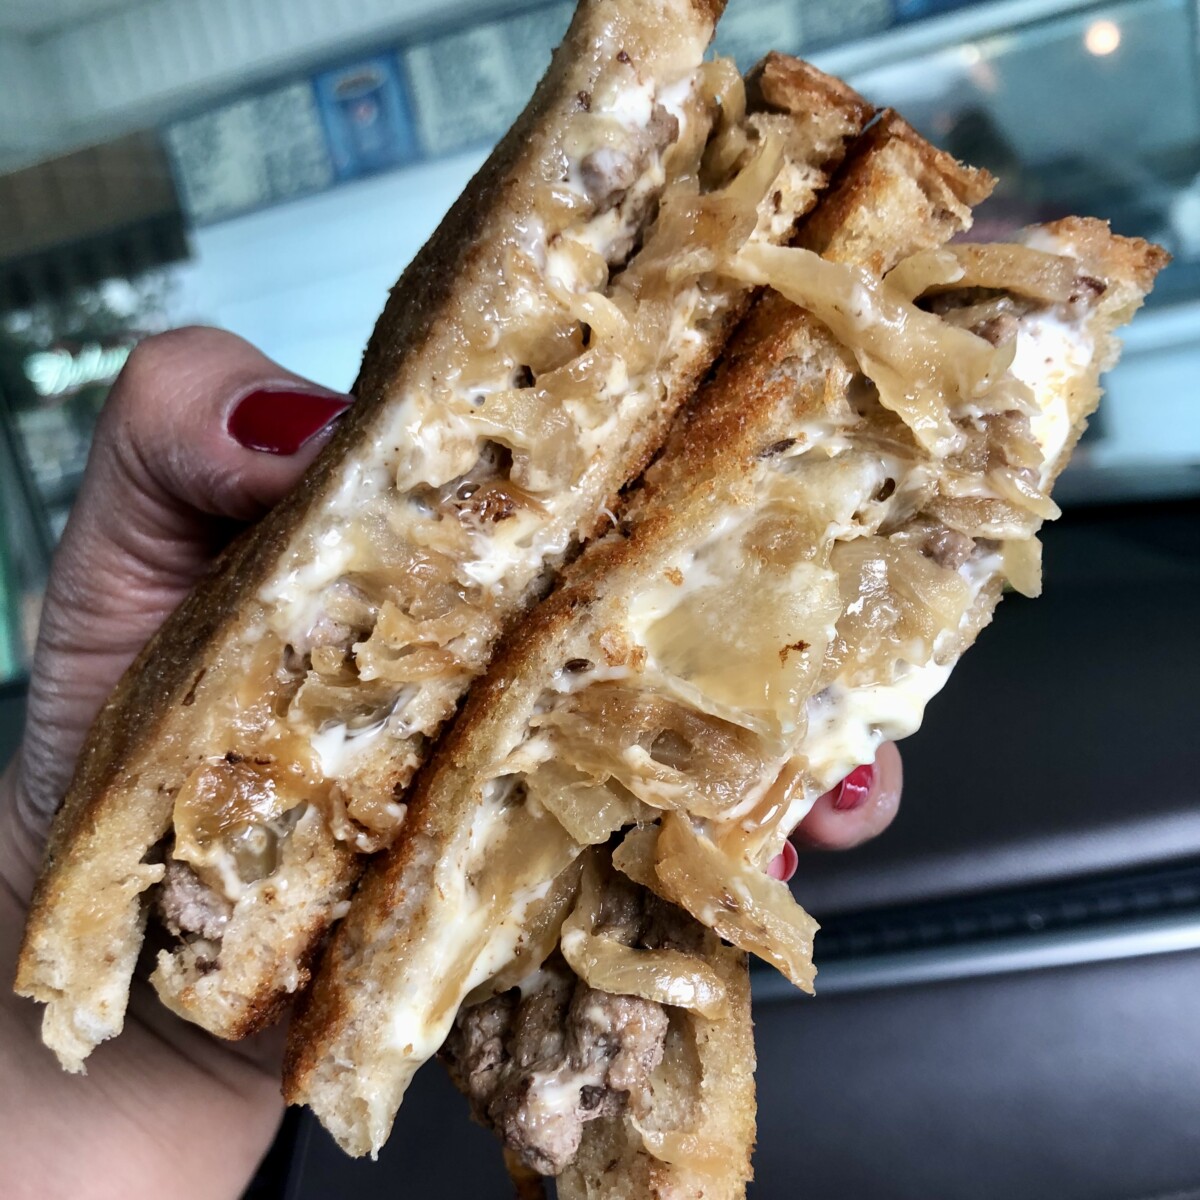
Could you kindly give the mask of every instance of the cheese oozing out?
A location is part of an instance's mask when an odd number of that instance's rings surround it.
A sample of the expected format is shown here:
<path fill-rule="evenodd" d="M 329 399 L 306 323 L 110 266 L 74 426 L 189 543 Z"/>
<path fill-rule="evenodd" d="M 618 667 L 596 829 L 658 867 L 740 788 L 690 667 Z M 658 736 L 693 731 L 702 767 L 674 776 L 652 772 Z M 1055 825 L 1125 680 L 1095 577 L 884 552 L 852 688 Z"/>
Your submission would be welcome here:
<path fill-rule="evenodd" d="M 873 762 L 881 742 L 905 738 L 920 728 L 926 706 L 945 686 L 958 655 L 952 650 L 960 631 L 943 631 L 926 663 L 899 663 L 902 671 L 892 683 L 850 686 L 838 681 L 808 701 L 807 728 L 801 747 L 808 774 L 816 785 L 795 798 L 779 821 L 779 829 L 790 830 L 802 820 L 820 794 L 837 784 L 858 766 Z M 1072 432 L 1068 384 L 1086 370 L 1096 348 L 1083 316 L 1071 321 L 1052 311 L 1035 311 L 1023 317 L 1018 324 L 1011 375 L 1030 389 L 1036 406 L 1030 417 L 1031 432 L 1044 457 L 1040 473 L 1043 488 L 1060 466 Z M 1004 577 L 1003 554 L 998 551 L 976 552 L 958 569 L 971 597 L 962 621 L 966 628 L 983 591 Z M 768 844 L 772 856 L 778 849 L 778 836 Z M 762 794 L 750 798 L 756 803 Z"/>
<path fill-rule="evenodd" d="M 488 783 L 467 829 L 459 832 L 454 845 L 431 866 L 438 903 L 426 910 L 420 938 L 411 941 L 400 970 L 402 979 L 389 981 L 397 998 L 386 1033 L 386 1046 L 390 1061 L 399 1067 L 394 1079 L 397 1102 L 419 1066 L 434 1054 L 445 1040 L 464 997 L 512 961 L 527 932 L 529 909 L 545 898 L 558 874 L 571 862 L 578 850 L 550 818 L 509 803 L 508 787 L 504 779 Z"/>
<path fill-rule="evenodd" d="M 928 654 L 915 661 L 898 660 L 891 682 L 851 683 L 839 678 L 807 700 L 802 711 L 793 711 L 757 686 L 755 651 L 776 646 L 757 611 L 743 618 L 731 609 L 723 623 L 692 627 L 693 636 L 719 647 L 719 674 L 699 678 L 694 647 L 687 672 L 680 669 L 655 634 L 675 618 L 703 612 L 705 593 L 720 596 L 738 593 L 737 580 L 752 572 L 742 541 L 755 511 L 731 509 L 629 603 L 627 628 L 633 640 L 648 652 L 637 673 L 641 683 L 698 711 L 777 737 L 781 753 L 718 823 L 722 826 L 748 820 L 800 754 L 808 787 L 796 790 L 768 827 L 745 843 L 750 857 L 761 864 L 777 853 L 785 833 L 801 821 L 818 797 L 860 765 L 873 762 L 880 743 L 909 736 L 919 728 L 927 704 L 944 687 L 985 592 L 1005 578 L 1004 550 L 979 548 L 957 569 L 968 597 L 960 629 L 941 631 Z M 1036 309 L 1019 318 L 1010 374 L 1031 393 L 1030 432 L 1043 457 L 1039 480 L 1044 488 L 1061 465 L 1073 430 L 1069 404 L 1071 383 L 1087 370 L 1096 349 L 1084 314 L 1071 318 L 1056 310 Z M 908 476 L 930 469 L 924 463 L 883 453 L 855 454 L 854 434 L 824 419 L 811 422 L 792 451 L 794 463 L 819 455 L 841 462 L 862 477 L 844 491 L 843 510 L 833 515 L 825 537 L 844 542 L 863 535 L 852 514 L 888 477 L 902 493 Z M 801 561 L 787 582 L 792 595 L 803 595 L 814 567 Z M 595 673 L 563 678 L 562 687 L 577 691 L 598 679 Z M 981 479 L 978 494 L 1002 500 Z M 826 645 L 835 636 L 832 622 L 823 629 Z M 870 296 L 862 298 L 862 313 L 874 311 Z M 662 795 L 668 807 L 680 798 Z M 756 715 L 773 708 L 768 721 Z"/>

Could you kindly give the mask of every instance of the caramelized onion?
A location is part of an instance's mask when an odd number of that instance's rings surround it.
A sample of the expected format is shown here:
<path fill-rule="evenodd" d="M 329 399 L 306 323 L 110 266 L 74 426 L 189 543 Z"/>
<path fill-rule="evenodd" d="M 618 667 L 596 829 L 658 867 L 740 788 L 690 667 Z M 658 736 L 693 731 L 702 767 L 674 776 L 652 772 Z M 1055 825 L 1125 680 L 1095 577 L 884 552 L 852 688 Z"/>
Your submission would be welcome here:
<path fill-rule="evenodd" d="M 733 59 L 720 57 L 702 64 L 699 74 L 699 87 L 701 95 L 708 103 L 717 105 L 720 110 L 719 131 L 739 125 L 746 111 L 745 79 Z"/>
<path fill-rule="evenodd" d="M 668 812 L 663 818 L 656 845 L 655 871 L 663 894 L 728 941 L 772 963 L 794 984 L 811 994 L 816 973 L 812 961 L 812 939 L 819 926 L 796 902 L 787 886 L 745 862 L 738 862 L 723 854 L 711 841 L 694 831 L 686 817 Z"/>
<path fill-rule="evenodd" d="M 928 660 L 939 632 L 957 629 L 970 602 L 970 588 L 957 572 L 937 565 L 914 548 L 877 536 L 836 544 L 831 562 L 839 574 L 845 611 L 838 624 L 837 652 L 845 681 L 853 685 L 891 682 L 895 665 L 902 660 L 919 666 Z"/>
<path fill-rule="evenodd" d="M 951 411 L 986 394 L 1008 368 L 1003 353 L 972 333 L 946 325 L 937 316 L 921 311 L 862 268 L 827 261 L 806 249 L 750 244 L 740 252 L 729 268 L 737 278 L 770 286 L 817 316 L 853 354 L 864 372 L 876 385 L 882 405 L 900 415 L 923 447 L 938 458 L 951 453 L 962 440 L 951 419 Z"/>
<path fill-rule="evenodd" d="M 558 820 L 570 835 L 581 844 L 597 844 L 605 842 L 613 832 L 652 816 L 651 811 L 613 779 L 603 784 L 560 761 L 552 760 L 540 765 L 524 778 L 528 796 L 539 803 Z"/>
<path fill-rule="evenodd" d="M 638 1133 L 647 1152 L 660 1161 L 685 1168 L 701 1176 L 710 1176 L 715 1180 L 723 1178 L 726 1173 L 723 1166 L 730 1155 L 744 1151 L 724 1147 L 708 1138 L 702 1138 L 691 1132 L 676 1130 L 652 1130 L 634 1114 L 630 1113 L 628 1118 Z"/>
<path fill-rule="evenodd" d="M 514 451 L 521 450 L 537 453 L 541 469 L 557 476 L 571 460 L 567 451 L 574 448 L 575 428 L 569 414 L 558 406 L 544 388 L 536 386 L 496 390 L 487 394 L 483 405 L 473 416 L 473 423 L 482 434 L 502 442 Z"/>
<path fill-rule="evenodd" d="M 555 709 L 537 719 L 540 726 L 551 731 L 557 757 L 599 782 L 614 779 L 644 803 L 660 809 L 678 807 L 701 816 L 719 816 L 737 805 L 762 772 L 762 756 L 757 740 L 744 729 L 694 711 L 663 697 L 602 682 L 565 697 Z"/>
<path fill-rule="evenodd" d="M 999 540 L 1028 538 L 1036 533 L 1042 521 L 1026 509 L 1003 500 L 987 496 L 973 496 L 955 497 L 937 496 L 928 501 L 927 509 L 930 514 L 951 528 L 972 537 Z"/>
<path fill-rule="evenodd" d="M 694 278 L 714 271 L 745 244 L 758 223 L 758 206 L 777 178 L 783 162 L 783 148 L 779 138 L 770 135 L 759 142 L 745 164 L 726 185 L 709 192 L 700 192 L 694 181 L 682 183 L 664 193 L 657 219 L 642 251 L 623 278 L 623 284 L 639 296 L 650 290 L 678 289 Z"/>
<path fill-rule="evenodd" d="M 940 247 L 914 254 L 900 261 L 884 278 L 889 289 L 906 302 L 912 302 L 935 287 L 959 284 L 964 279 L 965 270 L 949 247 Z"/>
<path fill-rule="evenodd" d="M 582 859 L 577 859 L 558 876 L 543 899 L 531 903 L 527 909 L 522 932 L 511 961 L 495 976 L 470 993 L 463 1002 L 463 1007 L 468 1007 L 519 985 L 543 965 L 558 946 L 563 923 L 575 907 L 578 897 Z"/>
<path fill-rule="evenodd" d="M 582 848 L 554 819 L 535 806 L 519 804 L 509 807 L 503 814 L 499 828 L 488 844 L 486 859 L 472 881 L 479 895 L 491 903 L 506 904 L 514 892 L 557 879 L 577 858 Z"/>
<path fill-rule="evenodd" d="M 638 949 L 594 932 L 601 915 L 601 885 L 594 862 L 585 864 L 577 905 L 562 927 L 561 950 L 570 968 L 592 987 L 612 994 L 638 996 L 661 1004 L 689 1009 L 710 1018 L 717 1018 L 726 1011 L 725 987 L 715 970 L 698 957 L 673 949 Z"/>
<path fill-rule="evenodd" d="M 291 718 L 298 727 L 308 727 L 317 732 L 333 724 L 343 724 L 352 729 L 365 728 L 384 718 L 391 710 L 398 691 L 387 679 L 363 681 L 347 666 L 337 673 L 324 674 L 314 671 L 309 673 L 292 703 Z"/>
<path fill-rule="evenodd" d="M 612 862 L 616 868 L 635 882 L 662 896 L 662 886 L 655 871 L 656 847 L 659 831 L 657 825 L 631 829 L 613 853 Z"/>
<path fill-rule="evenodd" d="M 1034 483 L 1029 480 L 1023 473 L 1002 467 L 989 473 L 988 479 L 995 490 L 1004 498 L 1018 506 L 1026 509 L 1043 519 L 1050 520 L 1056 519 L 1062 513 L 1058 506 Z"/>
<path fill-rule="evenodd" d="M 269 873 L 274 866 L 275 843 L 283 828 L 282 822 L 290 812 L 311 799 L 321 798 L 325 789 L 305 744 L 297 738 L 286 736 L 273 743 L 274 752 L 249 760 L 233 753 L 195 769 L 177 793 L 173 809 L 174 857 L 189 863 L 201 880 L 231 899 L 236 899 L 241 884 Z"/>
<path fill-rule="evenodd" d="M 939 249 L 920 252 L 900 262 L 886 278 L 888 285 L 909 300 L 931 291 L 943 290 L 948 287 L 996 289 L 1023 295 L 1047 304 L 1066 303 L 1076 289 L 1078 265 L 1074 259 L 1048 253 L 1015 243 L 957 243 Z"/>
<path fill-rule="evenodd" d="M 609 350 L 626 357 L 634 336 L 627 316 L 615 302 L 600 292 L 594 291 L 579 293 L 556 287 L 555 294 L 559 296 L 572 317 L 588 324 L 597 343 Z"/>
<path fill-rule="evenodd" d="M 1041 543 L 1035 536 L 1025 539 L 1011 539 L 1004 542 L 1002 550 L 1003 572 L 1008 582 L 1016 592 L 1030 598 L 1035 598 L 1040 595 L 1042 587 L 1042 566 Z"/>
<path fill-rule="evenodd" d="M 741 535 L 751 546 L 720 559 L 698 563 L 696 570 L 716 575 L 711 585 L 687 591 L 672 610 L 648 627 L 644 641 L 658 667 L 685 680 L 719 703 L 760 715 L 776 730 L 794 731 L 801 717 L 803 703 L 819 669 L 840 607 L 835 575 L 824 567 L 806 560 L 781 561 L 755 554 L 757 524 Z"/>

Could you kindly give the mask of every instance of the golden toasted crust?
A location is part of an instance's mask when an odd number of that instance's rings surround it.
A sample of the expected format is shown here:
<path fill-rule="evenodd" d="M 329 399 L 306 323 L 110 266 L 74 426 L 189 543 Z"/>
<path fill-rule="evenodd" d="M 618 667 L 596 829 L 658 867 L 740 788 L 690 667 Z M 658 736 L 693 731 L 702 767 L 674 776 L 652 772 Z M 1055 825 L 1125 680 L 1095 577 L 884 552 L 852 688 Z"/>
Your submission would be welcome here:
<path fill-rule="evenodd" d="M 1162 247 L 1139 238 L 1128 238 L 1112 234 L 1108 222 L 1088 217 L 1068 217 L 1036 228 L 1037 240 L 1078 259 L 1085 272 L 1105 285 L 1093 321 L 1097 345 L 1088 374 L 1066 397 L 1072 427 L 1059 459 L 1051 473 L 1051 482 L 1063 471 L 1101 397 L 1100 376 L 1116 363 L 1121 348 L 1114 331 L 1128 323 L 1152 286 L 1157 273 L 1169 263 L 1171 257 Z"/>
<path fill-rule="evenodd" d="M 836 261 L 855 262 L 878 274 L 884 272 L 890 251 L 878 237 L 878 217 L 881 202 L 888 202 L 893 245 L 933 246 L 941 244 L 970 221 L 969 210 L 989 195 L 996 181 L 985 171 L 970 168 L 930 144 L 892 110 L 886 110 L 846 157 L 829 201 L 821 205 L 803 224 L 797 243 Z M 912 197 L 910 209 L 898 200 L 902 192 Z M 864 246 L 876 247 L 865 253 Z"/>
<path fill-rule="evenodd" d="M 1109 222 L 1090 217 L 1070 216 L 1040 226 L 1045 233 L 1070 245 L 1082 264 L 1098 267 L 1107 282 L 1124 290 L 1132 307 L 1117 312 L 1126 321 L 1153 286 L 1157 274 L 1169 264 L 1171 256 L 1163 247 L 1139 238 L 1131 238 L 1113 234 Z"/>
<path fill-rule="evenodd" d="M 454 331 L 457 308 L 469 301 L 475 276 L 494 276 L 499 267 L 498 233 L 525 212 L 556 129 L 590 81 L 601 31 L 619 31 L 634 52 L 663 56 L 663 47 L 646 45 L 652 13 L 675 22 L 680 36 L 709 38 L 720 0 L 661 0 L 650 6 L 626 0 L 583 0 L 567 36 L 524 114 L 498 146 L 396 286 L 367 349 L 355 390 L 358 401 L 298 488 L 265 519 L 231 546 L 130 667 L 98 717 L 52 831 L 42 875 L 34 896 L 16 980 L 17 991 L 47 1004 L 42 1035 L 69 1068 L 78 1070 L 94 1044 L 119 1032 L 145 920 L 141 895 L 161 877 L 163 867 L 146 860 L 169 827 L 174 791 L 180 785 L 194 731 L 204 723 L 206 698 L 232 686 L 225 648 L 248 635 L 248 614 L 257 591 L 331 493 L 343 462 L 368 453 L 375 430 L 425 355 L 439 356 Z M 213 1013 L 212 1027 L 235 1037 L 277 1006 L 273 984 L 271 996 L 247 996 L 243 1015 L 223 1025 Z M 331 846 L 326 856 L 333 883 L 329 909 L 353 877 L 352 861 Z"/>
<path fill-rule="evenodd" d="M 825 108 L 842 112 L 864 127 L 874 115 L 874 107 L 847 84 L 806 62 L 773 50 L 751 69 L 745 79 L 747 104 L 750 109 L 791 114 L 801 113 L 807 110 L 818 112 Z"/>

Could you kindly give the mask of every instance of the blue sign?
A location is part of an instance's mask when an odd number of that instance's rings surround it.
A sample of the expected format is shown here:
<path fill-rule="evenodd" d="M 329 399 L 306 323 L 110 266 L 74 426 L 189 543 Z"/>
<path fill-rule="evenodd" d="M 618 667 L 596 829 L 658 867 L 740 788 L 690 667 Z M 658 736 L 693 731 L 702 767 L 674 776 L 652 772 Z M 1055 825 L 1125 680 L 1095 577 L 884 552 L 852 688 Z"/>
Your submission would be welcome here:
<path fill-rule="evenodd" d="M 336 173 L 339 180 L 351 179 L 399 165 L 419 157 L 409 109 L 396 56 L 381 54 L 318 74 L 314 81 Z"/>
<path fill-rule="evenodd" d="M 907 22 L 952 11 L 970 6 L 979 0 L 893 0 L 897 22 Z"/>

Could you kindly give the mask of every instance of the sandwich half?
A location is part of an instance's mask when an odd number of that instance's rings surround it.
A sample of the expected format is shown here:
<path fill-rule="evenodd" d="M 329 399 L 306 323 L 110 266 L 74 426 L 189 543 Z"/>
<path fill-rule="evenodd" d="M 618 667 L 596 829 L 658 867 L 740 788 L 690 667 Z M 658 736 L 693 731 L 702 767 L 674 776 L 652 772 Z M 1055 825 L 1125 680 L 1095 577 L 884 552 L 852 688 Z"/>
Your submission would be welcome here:
<path fill-rule="evenodd" d="M 608 532 L 563 572 L 559 585 L 508 638 L 416 786 L 399 839 L 370 868 L 291 1027 L 284 1094 L 311 1107 L 349 1153 L 375 1152 L 384 1141 L 412 1073 L 444 1044 L 453 1076 L 528 1169 L 557 1174 L 560 1196 L 741 1196 L 748 1175 L 754 1113 L 743 968 L 733 949 L 756 954 L 811 991 L 813 922 L 765 869 L 816 798 L 889 740 L 908 735 L 1008 586 L 1032 596 L 1040 589 L 1039 526 L 1058 512 L 1048 494 L 1098 400 L 1098 375 L 1116 359 L 1114 329 L 1132 316 L 1166 258 L 1158 249 L 1081 218 L 1029 230 L 1010 245 L 951 244 L 992 181 L 932 148 L 890 113 L 853 145 L 839 178 L 789 247 L 743 246 L 722 264 L 729 276 L 767 288 Z M 547 1010 L 559 1039 L 531 1040 Z"/>
<path fill-rule="evenodd" d="M 620 490 L 659 448 L 673 415 L 707 372 L 756 287 L 715 269 L 742 245 L 785 241 L 872 112 L 850 89 L 797 62 L 773 59 L 746 84 L 728 63 L 703 62 L 719 0 L 584 0 L 533 101 L 396 286 L 365 355 L 353 409 L 298 491 L 232 548 L 133 664 L 97 720 L 52 833 L 19 964 L 17 990 L 46 1005 L 42 1037 L 74 1071 L 98 1042 L 119 1032 L 148 918 L 166 939 L 152 981 L 169 1007 L 220 1036 L 238 1038 L 273 1020 L 306 982 L 319 940 L 344 909 L 366 856 L 388 846 L 405 822 L 408 781 L 504 631 L 545 591 L 549 578 L 591 535 L 610 525 Z"/>

